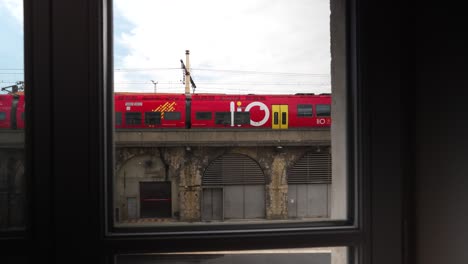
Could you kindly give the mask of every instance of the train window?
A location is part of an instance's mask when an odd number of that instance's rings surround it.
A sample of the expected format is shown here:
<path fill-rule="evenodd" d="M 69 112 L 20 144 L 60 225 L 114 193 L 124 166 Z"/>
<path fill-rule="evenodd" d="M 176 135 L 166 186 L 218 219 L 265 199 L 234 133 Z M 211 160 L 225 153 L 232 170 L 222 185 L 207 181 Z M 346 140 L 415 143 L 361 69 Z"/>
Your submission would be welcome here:
<path fill-rule="evenodd" d="M 4 112 L 0 112 L 0 120 L 5 120 L 6 118 L 6 113 Z"/>
<path fill-rule="evenodd" d="M 235 122 L 236 125 L 249 124 L 250 124 L 250 112 L 235 112 L 234 118 Z"/>
<path fill-rule="evenodd" d="M 211 120 L 212 118 L 212 112 L 196 112 L 196 120 Z"/>
<path fill-rule="evenodd" d="M 141 114 L 140 112 L 129 112 L 125 113 L 126 120 L 126 124 L 129 125 L 138 125 L 142 123 L 142 119 Z"/>
<path fill-rule="evenodd" d="M 227 125 L 231 124 L 231 112 L 216 112 L 215 115 L 215 124 L 220 125 Z"/>
<path fill-rule="evenodd" d="M 164 119 L 169 120 L 180 120 L 181 118 L 181 113 L 179 112 L 164 112 Z"/>
<path fill-rule="evenodd" d="M 280 113 L 276 112 L 274 114 L 273 120 L 273 124 L 278 125 L 279 123 L 279 114 Z"/>
<path fill-rule="evenodd" d="M 297 107 L 297 116 L 300 117 L 312 117 L 313 115 L 312 105 L 310 104 L 298 104 Z"/>
<path fill-rule="evenodd" d="M 115 124 L 118 125 L 122 125 L 122 112 L 115 112 Z"/>
<path fill-rule="evenodd" d="M 145 124 L 161 124 L 161 112 L 145 112 Z M 166 116 L 167 118 L 167 115 Z"/>
<path fill-rule="evenodd" d="M 318 117 L 327 116 L 327 117 L 331 115 L 331 106 L 329 105 L 325 105 L 320 104 L 316 105 L 316 113 Z"/>
<path fill-rule="evenodd" d="M 282 125 L 286 125 L 287 123 L 287 114 L 284 112 L 282 112 L 282 116 L 281 121 L 282 119 Z"/>

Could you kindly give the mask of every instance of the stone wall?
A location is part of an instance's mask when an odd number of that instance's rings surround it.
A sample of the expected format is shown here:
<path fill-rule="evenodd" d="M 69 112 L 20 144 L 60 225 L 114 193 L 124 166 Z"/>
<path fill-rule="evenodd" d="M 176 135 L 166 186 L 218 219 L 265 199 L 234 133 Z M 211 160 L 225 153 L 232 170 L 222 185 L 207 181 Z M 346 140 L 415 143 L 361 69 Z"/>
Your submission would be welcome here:
<path fill-rule="evenodd" d="M 1 149 L 0 152 L 0 230 L 5 229 L 25 228 L 26 190 L 26 180 L 24 174 L 25 167 L 24 166 L 24 150 L 20 149 Z"/>
<path fill-rule="evenodd" d="M 290 147 L 279 149 L 275 147 L 168 147 L 129 148 L 123 147 L 116 150 L 116 166 L 114 184 L 116 192 L 114 196 L 115 206 L 119 212 L 119 219 L 124 221 L 129 218 L 127 204 L 128 197 L 134 197 L 138 200 L 138 181 L 170 181 L 172 185 L 172 215 L 174 219 L 186 222 L 201 221 L 202 175 L 211 162 L 225 154 L 234 153 L 246 155 L 258 163 L 265 176 L 265 196 L 266 219 L 288 219 L 288 197 L 287 170 L 300 158 L 309 151 L 313 151 L 315 147 Z"/>

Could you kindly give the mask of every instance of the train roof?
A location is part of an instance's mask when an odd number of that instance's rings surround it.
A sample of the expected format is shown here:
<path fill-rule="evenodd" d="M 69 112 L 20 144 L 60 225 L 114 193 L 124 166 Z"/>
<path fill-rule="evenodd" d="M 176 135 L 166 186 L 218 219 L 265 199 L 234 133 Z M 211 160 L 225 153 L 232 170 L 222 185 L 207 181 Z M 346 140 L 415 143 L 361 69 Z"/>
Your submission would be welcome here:
<path fill-rule="evenodd" d="M 286 98 L 295 99 L 304 98 L 302 99 L 311 98 L 320 98 L 327 99 L 331 97 L 331 94 L 314 94 L 310 93 L 306 94 L 302 93 L 303 94 L 238 94 L 216 93 L 195 93 L 188 96 L 184 93 L 149 93 L 127 92 L 116 92 L 114 94 L 117 100 L 184 100 L 185 97 L 190 97 L 194 100 L 205 100 L 209 99 L 214 100 L 265 100 L 268 98 L 275 99 Z"/>

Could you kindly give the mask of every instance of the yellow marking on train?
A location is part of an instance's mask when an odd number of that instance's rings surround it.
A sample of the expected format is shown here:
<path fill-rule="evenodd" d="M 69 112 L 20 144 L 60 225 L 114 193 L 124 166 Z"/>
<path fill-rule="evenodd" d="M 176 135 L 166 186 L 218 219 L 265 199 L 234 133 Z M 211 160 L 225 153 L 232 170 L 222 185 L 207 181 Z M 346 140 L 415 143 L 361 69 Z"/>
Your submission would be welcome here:
<path fill-rule="evenodd" d="M 171 102 L 173 103 L 167 102 L 163 104 L 158 106 L 156 109 L 152 110 L 154 112 L 161 112 L 161 119 L 164 119 L 164 112 L 173 112 L 175 110 L 176 102 Z"/>

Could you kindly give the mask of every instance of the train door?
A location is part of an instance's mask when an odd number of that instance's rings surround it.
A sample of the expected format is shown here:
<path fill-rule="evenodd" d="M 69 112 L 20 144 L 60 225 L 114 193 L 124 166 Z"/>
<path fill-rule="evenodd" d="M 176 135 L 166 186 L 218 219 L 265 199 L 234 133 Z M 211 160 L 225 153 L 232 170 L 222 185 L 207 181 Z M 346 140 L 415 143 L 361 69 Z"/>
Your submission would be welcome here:
<path fill-rule="evenodd" d="M 288 105 L 272 105 L 272 114 L 273 112 L 272 119 L 272 128 L 275 129 L 288 129 Z"/>

